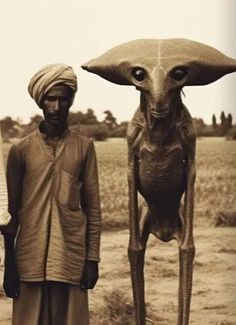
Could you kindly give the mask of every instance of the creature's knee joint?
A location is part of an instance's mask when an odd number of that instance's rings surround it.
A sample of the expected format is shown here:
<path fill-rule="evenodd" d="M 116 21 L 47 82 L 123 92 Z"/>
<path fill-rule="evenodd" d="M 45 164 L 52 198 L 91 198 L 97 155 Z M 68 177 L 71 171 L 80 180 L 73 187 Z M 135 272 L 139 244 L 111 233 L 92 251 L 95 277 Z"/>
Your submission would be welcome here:
<path fill-rule="evenodd" d="M 141 257 L 141 260 L 143 260 L 145 252 L 145 248 L 138 247 L 134 248 L 133 247 L 129 247 L 128 250 L 128 255 L 130 262 L 139 260 Z"/>
<path fill-rule="evenodd" d="M 135 247 L 129 246 L 128 249 L 128 254 L 134 254 L 132 255 L 139 254 L 145 251 L 145 249 L 142 245 L 138 245 Z"/>
<path fill-rule="evenodd" d="M 184 245 L 182 246 L 180 246 L 179 250 L 180 256 L 192 256 L 193 259 L 195 255 L 195 246 L 193 245 L 188 245 L 190 246 Z"/>

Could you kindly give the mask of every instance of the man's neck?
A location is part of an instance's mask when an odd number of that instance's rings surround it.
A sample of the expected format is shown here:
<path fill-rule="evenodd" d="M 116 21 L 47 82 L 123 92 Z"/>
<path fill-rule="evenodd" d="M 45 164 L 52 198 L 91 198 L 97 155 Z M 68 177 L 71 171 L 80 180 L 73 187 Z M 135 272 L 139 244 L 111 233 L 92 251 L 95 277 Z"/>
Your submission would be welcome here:
<path fill-rule="evenodd" d="M 62 137 L 66 130 L 68 126 L 67 120 L 65 123 L 61 123 L 60 125 L 53 125 L 49 123 L 45 120 L 44 120 L 40 123 L 39 128 L 40 132 L 44 133 L 46 136 L 48 140 L 52 140 L 54 141 L 58 140 Z"/>

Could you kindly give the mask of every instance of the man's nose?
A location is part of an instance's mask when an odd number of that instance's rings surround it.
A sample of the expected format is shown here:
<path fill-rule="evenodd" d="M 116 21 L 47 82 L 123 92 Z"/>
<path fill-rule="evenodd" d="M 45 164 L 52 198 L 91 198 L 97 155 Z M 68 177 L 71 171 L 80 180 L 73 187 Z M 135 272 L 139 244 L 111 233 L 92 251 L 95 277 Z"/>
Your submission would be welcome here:
<path fill-rule="evenodd" d="M 55 112 L 57 112 L 59 109 L 60 103 L 58 99 L 54 101 L 53 110 Z"/>

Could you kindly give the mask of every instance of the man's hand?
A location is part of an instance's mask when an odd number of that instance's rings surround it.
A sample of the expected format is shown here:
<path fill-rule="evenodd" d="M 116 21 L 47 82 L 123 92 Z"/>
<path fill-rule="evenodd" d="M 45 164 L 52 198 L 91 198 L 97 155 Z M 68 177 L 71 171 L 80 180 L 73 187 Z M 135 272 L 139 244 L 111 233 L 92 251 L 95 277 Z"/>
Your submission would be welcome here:
<path fill-rule="evenodd" d="M 85 264 L 83 274 L 81 281 L 80 288 L 84 290 L 87 289 L 93 289 L 95 286 L 99 276 L 98 263 L 97 261 L 86 261 Z"/>
<path fill-rule="evenodd" d="M 15 239 L 15 235 L 11 234 L 4 234 L 5 252 L 5 265 L 3 283 L 3 288 L 8 298 L 17 298 L 19 295 L 19 278 L 17 269 L 15 261 L 14 244 Z"/>
<path fill-rule="evenodd" d="M 3 283 L 3 288 L 8 298 L 17 298 L 19 295 L 19 278 L 16 266 L 14 265 L 16 264 L 7 265 L 6 263 L 5 267 Z"/>

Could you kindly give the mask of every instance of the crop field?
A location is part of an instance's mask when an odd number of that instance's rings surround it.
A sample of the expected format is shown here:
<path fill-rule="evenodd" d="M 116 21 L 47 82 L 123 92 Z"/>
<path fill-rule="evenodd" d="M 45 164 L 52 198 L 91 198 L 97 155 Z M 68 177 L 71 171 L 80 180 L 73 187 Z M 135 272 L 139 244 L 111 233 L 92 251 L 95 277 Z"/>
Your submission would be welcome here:
<path fill-rule="evenodd" d="M 195 222 L 199 225 L 208 225 L 212 224 L 216 221 L 217 215 L 223 211 L 227 212 L 236 211 L 236 202 L 235 198 L 236 188 L 236 146 L 234 141 L 227 141 L 221 138 L 204 138 L 197 141 L 197 155 L 196 160 L 197 176 L 195 190 Z M 98 142 L 96 145 L 99 166 L 101 197 L 103 212 L 103 221 L 105 229 L 111 229 L 118 226 L 127 227 L 127 148 L 125 139 L 114 139 L 106 142 Z"/>
<path fill-rule="evenodd" d="M 196 159 L 197 175 L 195 190 L 195 234 L 196 254 L 194 264 L 194 273 L 191 309 L 191 325 L 231 325 L 236 324 L 236 227 L 214 227 L 220 215 L 228 216 L 236 213 L 236 148 L 235 141 L 227 141 L 221 138 L 202 138 L 197 141 L 197 155 Z M 103 228 L 101 246 L 100 279 L 95 289 L 90 294 L 91 325 L 134 325 L 132 305 L 132 298 L 127 255 L 128 235 L 128 214 L 127 175 L 127 148 L 125 139 L 111 139 L 105 142 L 96 142 L 96 149 L 98 161 L 103 219 Z M 178 248 L 176 242 L 162 243 L 151 235 L 148 245 L 145 263 L 146 293 L 148 324 L 167 325 L 175 325 L 177 316 L 178 278 Z M 10 324 L 11 303 L 10 299 L 5 298 L 3 292 L 0 292 L 0 325 Z M 10 145 L 5 143 L 4 152 L 6 157 Z M 3 265 L 1 264 L 1 275 L 3 271 Z"/>

